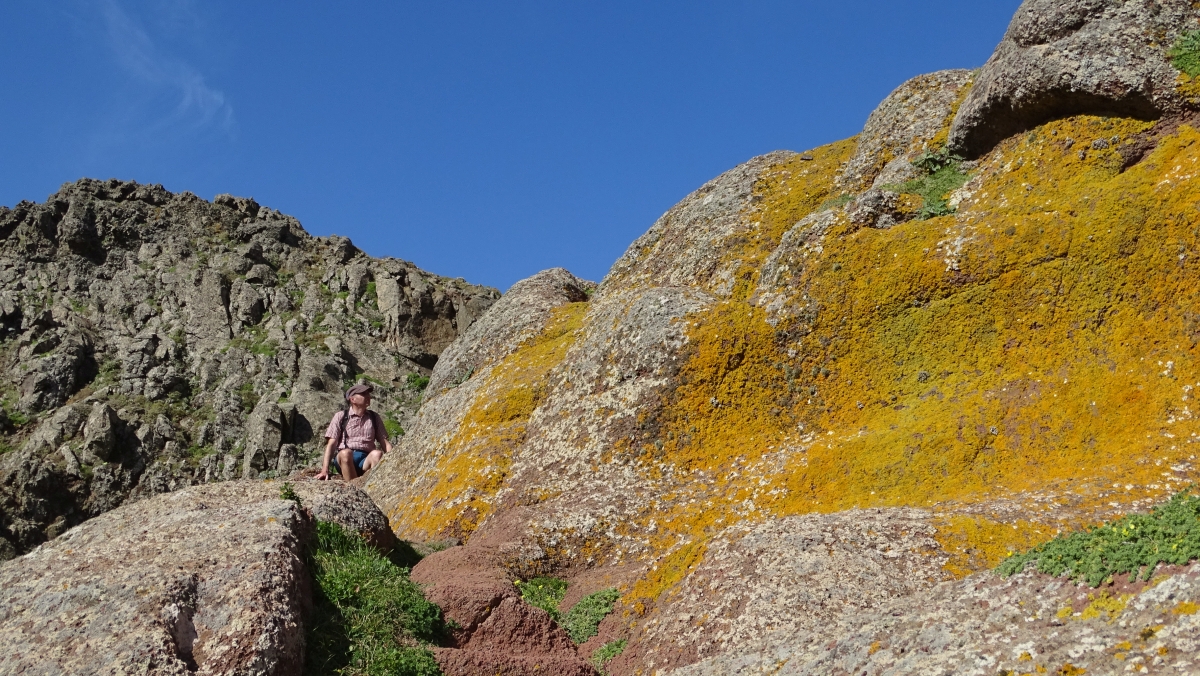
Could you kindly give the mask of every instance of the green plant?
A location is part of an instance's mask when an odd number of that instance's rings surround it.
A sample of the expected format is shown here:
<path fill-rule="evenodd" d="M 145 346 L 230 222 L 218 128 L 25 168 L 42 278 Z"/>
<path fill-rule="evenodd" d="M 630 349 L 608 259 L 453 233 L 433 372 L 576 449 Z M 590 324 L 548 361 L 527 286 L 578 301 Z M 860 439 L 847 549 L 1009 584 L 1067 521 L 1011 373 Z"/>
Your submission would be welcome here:
<path fill-rule="evenodd" d="M 399 421 L 394 416 L 394 412 L 388 411 L 384 417 L 384 425 L 390 439 L 395 439 L 405 434 L 405 431 Z"/>
<path fill-rule="evenodd" d="M 841 207 L 853 200 L 855 196 L 849 193 L 843 193 L 836 197 L 824 201 L 818 206 L 817 211 L 824 211 L 833 208 Z"/>
<path fill-rule="evenodd" d="M 406 383 L 409 388 L 418 391 L 423 391 L 428 386 L 430 379 L 429 377 L 418 373 L 409 373 L 406 377 Z"/>
<path fill-rule="evenodd" d="M 613 641 L 607 642 L 593 653 L 590 660 L 594 667 L 603 674 L 606 674 L 605 665 L 610 661 L 621 654 L 626 646 L 627 641 L 624 639 L 619 639 Z"/>
<path fill-rule="evenodd" d="M 244 410 L 248 412 L 254 409 L 259 400 L 260 396 L 255 390 L 253 383 L 247 382 L 241 385 L 236 391 L 238 397 Z"/>
<path fill-rule="evenodd" d="M 410 580 L 406 569 L 398 566 L 354 534 L 335 524 L 321 521 L 317 525 L 317 542 L 309 557 L 314 579 L 314 607 L 307 634 L 305 669 L 307 675 L 379 676 L 395 674 L 433 676 L 442 673 L 427 646 L 446 631 L 440 609 L 425 599 L 419 587 Z"/>
<path fill-rule="evenodd" d="M 962 167 L 962 158 L 944 148 L 937 151 L 925 151 L 911 162 L 926 175 L 898 185 L 887 185 L 882 187 L 901 193 L 917 195 L 923 199 L 923 204 L 915 216 L 921 220 L 947 215 L 955 212 L 947 200 L 947 195 L 962 186 L 969 179 Z"/>
<path fill-rule="evenodd" d="M 576 644 L 581 644 L 597 634 L 599 625 L 603 619 L 611 613 L 615 602 L 620 598 L 619 592 L 615 589 L 610 588 L 593 593 L 581 599 L 563 616 L 561 624 Z"/>
<path fill-rule="evenodd" d="M 1035 547 L 1027 552 L 1009 556 L 995 569 L 1001 576 L 1008 576 L 1020 572 L 1031 562 L 1036 561 L 1036 571 L 1053 576 L 1066 575 L 1074 580 L 1083 580 L 1095 588 L 1115 574 L 1129 573 L 1132 580 L 1140 573 L 1143 580 L 1149 580 L 1159 562 L 1182 565 L 1200 557 L 1200 497 L 1191 496 L 1188 489 L 1173 496 L 1168 502 L 1153 509 L 1150 514 L 1133 514 L 1101 526 L 1059 537 Z"/>
<path fill-rule="evenodd" d="M 1168 53 L 1171 62 L 1174 67 L 1192 77 L 1200 77 L 1200 29 L 1181 34 Z"/>
<path fill-rule="evenodd" d="M 515 583 L 523 599 L 529 604 L 547 611 L 556 622 L 561 618 L 558 606 L 565 596 L 568 584 L 565 580 L 547 577 L 537 577 L 524 582 Z"/>
<path fill-rule="evenodd" d="M 289 482 L 284 482 L 280 490 L 280 499 L 294 501 L 298 506 L 302 506 L 302 501 L 299 495 L 295 492 L 293 484 Z"/>
<path fill-rule="evenodd" d="M 211 446 L 198 446 L 190 446 L 187 452 L 189 459 L 194 463 L 196 463 L 203 458 L 213 454 L 216 450 Z"/>

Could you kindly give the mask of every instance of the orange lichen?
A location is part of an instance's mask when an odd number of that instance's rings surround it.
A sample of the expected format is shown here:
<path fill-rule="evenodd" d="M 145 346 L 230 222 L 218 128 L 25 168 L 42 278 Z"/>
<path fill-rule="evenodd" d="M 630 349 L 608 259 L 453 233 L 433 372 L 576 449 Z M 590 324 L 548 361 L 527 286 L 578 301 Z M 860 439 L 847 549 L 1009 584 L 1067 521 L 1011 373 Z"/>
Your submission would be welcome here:
<path fill-rule="evenodd" d="M 499 490 L 507 477 L 514 451 L 525 439 L 527 421 L 545 395 L 546 376 L 563 358 L 575 339 L 587 310 L 587 302 L 579 302 L 556 308 L 542 332 L 524 343 L 491 371 L 453 437 L 439 457 L 432 478 L 434 483 L 415 504 L 398 506 L 408 524 L 430 535 L 468 536 L 494 508 L 492 498 Z"/>
<path fill-rule="evenodd" d="M 690 319 L 688 351 L 678 385 L 663 401 L 661 448 L 647 445 L 645 459 L 665 461 L 697 481 L 684 482 L 641 521 L 658 520 L 654 546 L 660 551 L 703 538 L 738 520 L 861 507 L 962 505 L 1043 493 L 1081 513 L 1114 500 L 1159 499 L 1189 480 L 1186 470 L 1168 470 L 1193 456 L 1200 425 L 1190 394 L 1200 383 L 1196 346 L 1200 335 L 1200 278 L 1192 269 L 1200 252 L 1200 133 L 1185 125 L 1139 164 L 1123 171 L 1111 137 L 1126 138 L 1149 128 L 1140 121 L 1079 116 L 1054 122 L 1006 142 L 983 161 L 958 214 L 879 230 L 834 226 L 794 290 L 793 304 L 817 308 L 809 324 L 770 325 L 765 312 L 745 301 L 755 292 L 758 267 L 787 229 L 829 194 L 830 181 L 806 174 L 799 189 L 795 161 L 767 171 L 757 187 L 757 236 L 730 245 L 727 258 L 745 261 L 733 297 Z M 983 542 L 962 531 L 954 562 L 958 573 L 992 564 L 1000 550 L 1048 534 L 1033 504 L 1024 519 L 973 530 Z M 813 153 L 820 160 L 844 155 L 844 142 Z M 1017 524 L 1017 540 L 986 541 Z"/>
<path fill-rule="evenodd" d="M 651 566 L 650 570 L 633 584 L 628 593 L 624 595 L 627 604 L 637 607 L 645 607 L 646 602 L 655 600 L 665 591 L 673 587 L 690 573 L 692 569 L 702 561 L 706 548 L 704 540 L 683 545 L 660 559 L 657 563 Z"/>
<path fill-rule="evenodd" d="M 1056 528 L 1023 520 L 1010 524 L 997 522 L 985 517 L 961 515 L 952 515 L 936 518 L 937 533 L 936 538 L 943 550 L 951 556 L 945 566 L 946 570 L 957 577 L 962 577 L 977 571 L 994 567 L 1013 552 L 1027 549 L 1054 536 Z"/>

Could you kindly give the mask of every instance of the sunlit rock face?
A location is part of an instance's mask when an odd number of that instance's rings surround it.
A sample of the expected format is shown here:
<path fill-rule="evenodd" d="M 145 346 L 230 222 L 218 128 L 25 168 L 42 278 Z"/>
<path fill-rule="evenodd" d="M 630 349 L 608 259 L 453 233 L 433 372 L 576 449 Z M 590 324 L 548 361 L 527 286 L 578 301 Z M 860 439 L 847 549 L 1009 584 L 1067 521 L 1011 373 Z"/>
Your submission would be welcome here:
<path fill-rule="evenodd" d="M 1200 11 L 1191 0 L 1026 0 L 1016 13 L 1001 44 L 981 70 L 949 133 L 950 146 L 972 158 L 991 150 L 1000 140 L 1060 117 L 1083 114 L 1104 114 L 1152 120 L 1166 114 L 1178 114 L 1197 94 L 1180 91 L 1179 73 L 1168 60 L 1168 50 L 1182 33 L 1200 28 Z"/>
<path fill-rule="evenodd" d="M 0 208 L 0 404 L 0 560 L 20 553 L 124 502 L 200 483 L 288 474 L 313 463 L 331 414 L 342 406 L 345 384 L 364 378 L 376 383 L 376 409 L 402 428 L 420 403 L 420 391 L 408 386 L 408 376 L 428 373 L 440 353 L 497 299 L 498 291 L 428 274 L 401 260 L 370 258 L 342 237 L 311 238 L 295 219 L 246 199 L 223 195 L 209 203 L 189 193 L 172 194 L 159 186 L 85 179 L 65 185 L 44 203 Z"/>
<path fill-rule="evenodd" d="M 800 153 L 776 152 L 735 167 L 683 199 L 636 241 L 595 289 L 562 271 L 547 271 L 518 286 L 475 325 L 498 328 L 462 336 L 447 353 L 477 356 L 436 366 L 433 387 L 402 448 L 366 484 L 402 537 L 463 541 L 477 571 L 514 579 L 549 574 L 570 580 L 579 594 L 617 585 L 623 601 L 584 652 L 619 637 L 630 643 L 608 666 L 611 673 L 651 673 L 696 664 L 700 674 L 776 668 L 775 650 L 802 641 L 795 673 L 832 673 L 855 661 L 818 649 L 853 630 L 870 653 L 887 623 L 852 629 L 874 613 L 905 613 L 952 598 L 956 579 L 991 568 L 1012 550 L 1161 501 L 1196 478 L 1193 388 L 1200 384 L 1196 213 L 1200 205 L 1200 131 L 1188 124 L 1187 79 L 1170 65 L 1165 49 L 1197 19 L 1191 3 L 1025 3 L 993 59 L 981 72 L 945 71 L 906 82 L 882 104 L 861 136 Z M 941 154 L 962 173 L 938 215 L 922 209 L 919 185 L 927 173 L 911 162 L 948 146 L 973 155 L 965 164 Z M 1047 581 L 1028 574 L 980 595 L 1006 604 Z M 994 654 L 988 669 L 1023 668 L 1015 655 Z M 1076 639 L 1065 639 L 1045 659 L 1058 660 Z M 911 627 L 941 621 L 937 607 Z M 938 624 L 952 641 L 960 629 Z"/>

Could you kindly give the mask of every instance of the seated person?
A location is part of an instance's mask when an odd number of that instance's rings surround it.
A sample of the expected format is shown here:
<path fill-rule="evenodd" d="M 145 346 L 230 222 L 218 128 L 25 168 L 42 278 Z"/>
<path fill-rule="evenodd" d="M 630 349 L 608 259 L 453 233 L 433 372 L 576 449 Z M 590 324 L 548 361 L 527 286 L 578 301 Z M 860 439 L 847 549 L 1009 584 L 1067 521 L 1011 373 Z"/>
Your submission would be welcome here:
<path fill-rule="evenodd" d="M 348 406 L 334 415 L 325 433 L 326 442 L 321 471 L 314 477 L 319 480 L 329 479 L 330 464 L 335 448 L 337 449 L 337 468 L 344 480 L 351 480 L 368 471 L 378 464 L 384 454 L 392 449 L 382 418 L 369 408 L 373 387 L 364 383 L 358 383 L 345 392 Z"/>

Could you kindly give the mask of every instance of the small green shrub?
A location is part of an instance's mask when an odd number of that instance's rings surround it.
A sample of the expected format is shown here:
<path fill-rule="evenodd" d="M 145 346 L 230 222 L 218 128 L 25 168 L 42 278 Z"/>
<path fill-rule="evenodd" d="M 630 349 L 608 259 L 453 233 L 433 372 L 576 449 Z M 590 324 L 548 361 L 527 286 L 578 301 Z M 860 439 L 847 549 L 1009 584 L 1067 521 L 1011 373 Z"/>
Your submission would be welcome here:
<path fill-rule="evenodd" d="M 623 653 L 627 643 L 626 639 L 619 639 L 606 643 L 593 653 L 590 660 L 593 666 L 603 674 L 607 674 L 605 667 L 609 661 Z"/>
<path fill-rule="evenodd" d="M 560 619 L 560 614 L 558 606 L 565 596 L 568 583 L 561 579 L 545 577 L 537 577 L 524 582 L 517 582 L 516 585 L 524 600 L 529 604 L 547 611 L 557 623 Z"/>
<path fill-rule="evenodd" d="M 248 412 L 252 411 L 259 401 L 260 395 L 257 394 L 252 383 L 246 382 L 237 389 L 236 393 L 241 403 L 242 409 Z"/>
<path fill-rule="evenodd" d="M 424 646 L 434 642 L 446 632 L 440 608 L 425 599 L 419 587 L 409 579 L 408 572 L 368 545 L 358 536 L 332 523 L 317 522 L 317 544 L 309 556 L 315 582 L 313 619 L 309 624 L 304 674 L 311 676 L 377 676 L 390 675 L 433 676 L 442 674 L 431 652 Z"/>
<path fill-rule="evenodd" d="M 404 435 L 405 431 L 401 424 L 394 416 L 394 412 L 387 412 L 384 417 L 384 425 L 388 435 L 389 439 L 396 439 Z"/>
<path fill-rule="evenodd" d="M 1177 40 L 1168 53 L 1172 64 L 1175 68 L 1192 77 L 1200 77 L 1200 29 L 1182 34 Z"/>
<path fill-rule="evenodd" d="M 302 506 L 302 501 L 299 495 L 295 492 L 293 484 L 289 482 L 285 482 L 280 489 L 280 499 L 294 501 L 298 506 Z"/>
<path fill-rule="evenodd" d="M 418 373 L 409 373 L 406 377 L 406 383 L 409 388 L 418 391 L 423 391 L 428 386 L 430 379 L 429 377 Z"/>
<path fill-rule="evenodd" d="M 1192 496 L 1185 490 L 1173 496 L 1168 502 L 1153 509 L 1150 514 L 1133 514 L 1101 526 L 1059 537 L 1035 547 L 1027 552 L 1010 556 L 997 567 L 996 572 L 1006 577 L 1022 571 L 1030 562 L 1037 561 L 1036 571 L 1053 576 L 1066 575 L 1074 580 L 1083 580 L 1095 588 L 1115 574 L 1128 573 L 1135 579 L 1140 572 L 1142 580 L 1149 580 L 1159 562 L 1182 565 L 1200 557 L 1200 497 Z"/>
<path fill-rule="evenodd" d="M 968 180 L 968 176 L 962 168 L 962 158 L 944 148 L 937 151 L 925 151 L 911 162 L 926 175 L 898 185 L 887 185 L 882 188 L 905 194 L 913 194 L 922 198 L 923 204 L 915 216 L 922 220 L 950 214 L 954 212 L 947 200 L 947 195 L 961 187 Z"/>
<path fill-rule="evenodd" d="M 596 635 L 601 621 L 611 613 L 615 602 L 620 598 L 619 591 L 610 588 L 596 592 L 584 597 L 563 616 L 561 624 L 576 644 L 580 644 Z"/>

